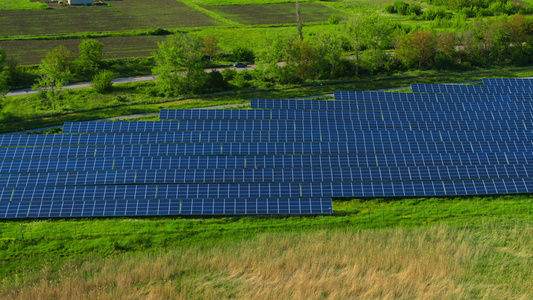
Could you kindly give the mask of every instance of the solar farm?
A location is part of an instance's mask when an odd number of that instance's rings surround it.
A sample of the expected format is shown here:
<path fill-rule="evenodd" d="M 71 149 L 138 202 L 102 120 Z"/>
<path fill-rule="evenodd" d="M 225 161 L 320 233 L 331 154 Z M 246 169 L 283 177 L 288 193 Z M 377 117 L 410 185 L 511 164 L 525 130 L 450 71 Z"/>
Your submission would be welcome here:
<path fill-rule="evenodd" d="M 0 218 L 42 218 L 191 215 L 198 216 L 251 215 L 328 215 L 333 213 L 332 198 L 439 196 L 515 194 L 533 193 L 533 79 L 483 79 L 483 85 L 456 85 L 412 84 L 413 93 L 363 92 L 335 91 L 334 100 L 251 99 L 251 110 L 161 110 L 160 121 L 142 122 L 93 122 L 65 123 L 60 135 L 0 135 Z"/>

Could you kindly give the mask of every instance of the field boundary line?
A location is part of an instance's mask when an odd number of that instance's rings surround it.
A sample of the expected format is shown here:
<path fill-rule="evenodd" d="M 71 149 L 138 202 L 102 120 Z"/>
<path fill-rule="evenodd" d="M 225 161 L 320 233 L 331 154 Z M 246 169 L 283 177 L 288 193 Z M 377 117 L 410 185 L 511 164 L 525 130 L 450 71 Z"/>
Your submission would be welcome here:
<path fill-rule="evenodd" d="M 242 24 L 230 20 L 225 18 L 214 12 L 204 8 L 188 0 L 175 0 L 182 3 L 187 6 L 205 14 L 212 18 L 229 26 L 242 26 Z"/>

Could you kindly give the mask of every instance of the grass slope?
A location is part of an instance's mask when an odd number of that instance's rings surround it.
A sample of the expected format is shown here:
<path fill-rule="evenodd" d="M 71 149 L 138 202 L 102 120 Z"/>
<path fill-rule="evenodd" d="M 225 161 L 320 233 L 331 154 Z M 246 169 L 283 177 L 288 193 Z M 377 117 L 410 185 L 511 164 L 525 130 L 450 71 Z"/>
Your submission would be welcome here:
<path fill-rule="evenodd" d="M 22 221 L 5 221 L 0 224 L 2 247 L 1 258 L 3 275 L 12 274 L 0 282 L 0 298 L 78 298 L 82 295 L 101 299 L 124 298 L 256 298 L 278 299 L 293 298 L 406 298 L 455 299 L 478 298 L 516 298 L 527 299 L 533 297 L 533 274 L 529 271 L 533 261 L 533 217 L 531 209 L 532 198 L 524 196 L 487 198 L 457 198 L 385 200 L 356 200 L 333 203 L 338 215 L 325 217 L 187 219 L 171 218 Z"/>

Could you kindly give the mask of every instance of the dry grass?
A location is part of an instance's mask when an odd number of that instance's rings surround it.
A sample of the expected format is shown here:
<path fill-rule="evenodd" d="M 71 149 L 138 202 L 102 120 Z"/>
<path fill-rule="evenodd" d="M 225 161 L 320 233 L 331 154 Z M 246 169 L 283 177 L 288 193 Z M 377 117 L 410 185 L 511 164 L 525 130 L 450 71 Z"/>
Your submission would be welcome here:
<path fill-rule="evenodd" d="M 59 275 L 47 268 L 38 274 L 26 275 L 26 283 L 5 280 L 0 290 L 0 298 L 17 299 L 209 299 L 229 298 L 250 299 L 344 299 L 349 298 L 378 299 L 459 299 L 476 298 L 499 299 L 533 299 L 533 283 L 531 271 L 533 264 L 533 224 L 527 223 L 503 227 L 498 224 L 467 229 L 444 225 L 414 229 L 396 229 L 353 231 L 336 230 L 301 233 L 265 233 L 252 240 L 244 240 L 235 244 L 217 242 L 213 245 L 192 246 L 165 252 L 133 255 L 65 266 Z"/>

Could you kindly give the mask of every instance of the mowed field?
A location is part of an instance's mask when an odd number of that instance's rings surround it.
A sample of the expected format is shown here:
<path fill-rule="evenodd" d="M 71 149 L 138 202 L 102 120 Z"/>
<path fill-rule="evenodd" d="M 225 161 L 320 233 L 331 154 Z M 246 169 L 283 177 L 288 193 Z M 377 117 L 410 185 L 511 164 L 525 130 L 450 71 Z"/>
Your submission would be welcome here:
<path fill-rule="evenodd" d="M 8 57 L 16 58 L 21 65 L 28 65 L 39 64 L 46 54 L 54 48 L 60 45 L 64 45 L 77 56 L 78 50 L 78 46 L 83 39 L 68 39 L 66 40 L 26 40 L 0 41 L 0 48 L 4 49 Z M 165 36 L 119 36 L 115 37 L 94 38 L 104 44 L 103 52 L 105 59 L 116 58 L 149 57 L 158 48 L 157 43 L 165 39 Z"/>
<path fill-rule="evenodd" d="M 74 7 L 56 9 L 25 11 L 0 11 L 0 36 L 3 37 L 67 34 L 83 32 L 122 31 L 147 29 L 160 27 L 165 28 L 193 27 L 214 26 L 218 25 L 216 20 L 175 0 L 125 0 L 121 1 L 110 1 L 110 6 Z"/>
<path fill-rule="evenodd" d="M 275 24 L 296 23 L 296 11 L 294 3 L 280 3 L 276 4 L 248 5 L 215 6 L 205 7 L 207 9 L 214 11 L 228 19 L 248 25 Z M 306 3 L 300 4 L 302 18 L 303 22 L 326 22 L 331 15 L 339 13 L 334 10 L 320 4 Z"/>

